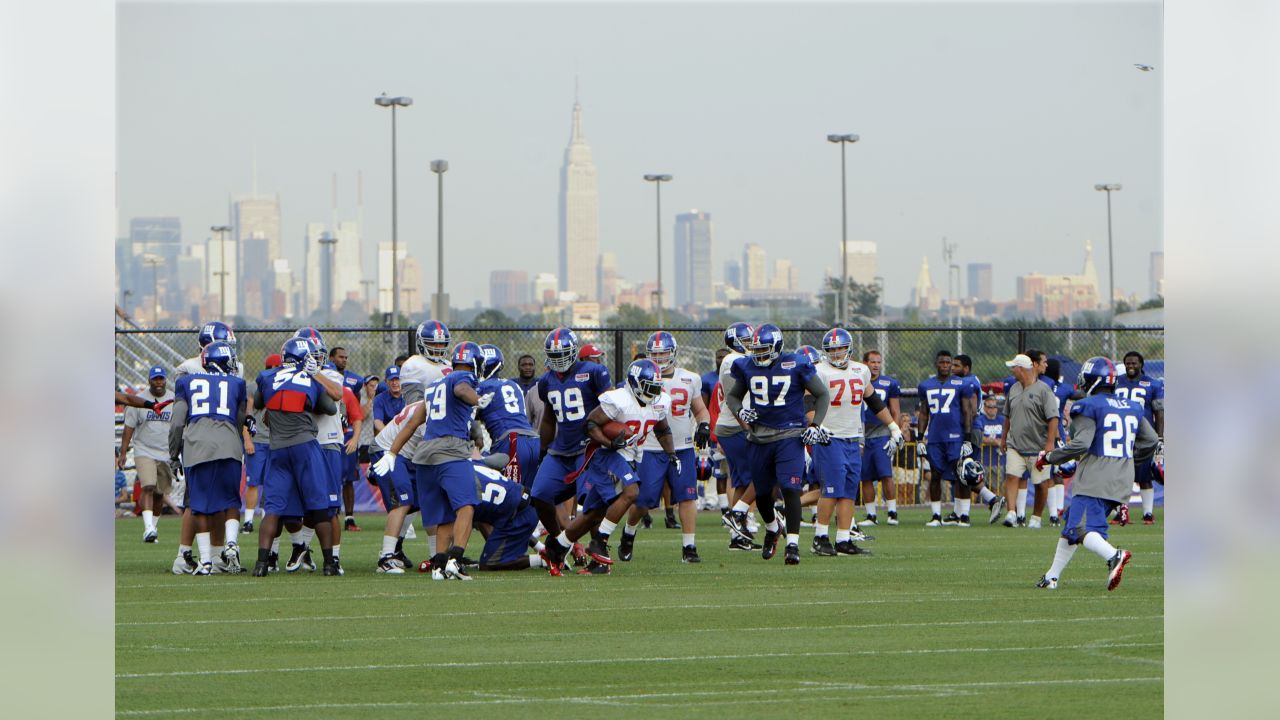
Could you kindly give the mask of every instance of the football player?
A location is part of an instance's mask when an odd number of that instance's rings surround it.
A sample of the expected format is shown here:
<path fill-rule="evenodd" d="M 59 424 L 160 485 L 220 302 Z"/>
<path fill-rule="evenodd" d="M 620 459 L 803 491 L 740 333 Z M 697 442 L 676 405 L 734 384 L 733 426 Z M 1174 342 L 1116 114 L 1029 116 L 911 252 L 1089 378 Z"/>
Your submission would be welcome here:
<path fill-rule="evenodd" d="M 1085 397 L 1071 405 L 1072 439 L 1068 445 L 1041 456 L 1036 461 L 1037 466 L 1060 464 L 1079 458 L 1079 465 L 1073 483 L 1073 501 L 1066 514 L 1063 531 L 1057 545 L 1052 565 L 1037 583 L 1037 588 L 1056 589 L 1062 573 L 1080 544 L 1105 559 L 1108 568 L 1107 589 L 1112 591 L 1121 583 L 1123 571 L 1133 556 L 1129 551 L 1115 548 L 1108 541 L 1107 515 L 1120 504 L 1128 502 L 1136 464 L 1147 464 L 1155 453 L 1161 452 L 1159 436 L 1144 416 L 1144 408 L 1132 400 L 1115 394 L 1116 370 L 1112 361 L 1104 357 L 1092 357 L 1082 365 L 1077 382 Z"/>
<path fill-rule="evenodd" d="M 537 515 L 530 505 L 525 489 L 520 483 L 506 477 L 496 469 L 507 465 L 509 459 L 500 453 L 487 456 L 484 460 L 472 461 L 478 500 L 474 507 L 474 523 L 486 530 L 485 543 L 479 559 L 479 570 L 484 571 L 507 571 L 546 567 L 545 551 L 532 555 L 528 554 L 528 542 L 538 523 Z"/>
<path fill-rule="evenodd" d="M 873 414 L 864 402 L 863 407 L 863 417 L 865 436 L 862 454 L 861 485 L 862 498 L 867 514 L 860 525 L 873 526 L 878 524 L 875 485 L 877 479 L 881 484 L 881 493 L 886 505 L 888 525 L 898 525 L 897 498 L 893 474 L 893 463 L 894 453 L 889 452 L 888 441 L 892 435 L 902 433 L 896 422 L 882 423 L 877 413 Z M 863 353 L 862 360 L 871 373 L 870 390 L 888 407 L 892 419 L 900 415 L 900 383 L 895 378 L 882 374 L 883 360 L 882 354 L 875 350 L 869 350 Z"/>
<path fill-rule="evenodd" d="M 593 563 L 581 572 L 607 574 L 612 564 L 608 544 L 612 532 L 623 519 L 639 494 L 640 477 L 637 471 L 642 446 L 650 431 L 654 433 L 678 476 L 684 468 L 675 449 L 668 421 L 671 399 L 664 391 L 660 368 L 652 359 L 632 361 L 627 370 L 625 387 L 600 393 L 597 407 L 592 410 L 584 424 L 585 435 L 598 445 L 585 461 L 580 475 L 582 511 L 564 530 L 547 541 L 545 550 L 551 574 L 561 574 L 564 560 L 578 539 L 590 531 L 595 531 L 588 550 Z M 607 437 L 601 429 L 613 420 L 627 427 L 614 438 Z"/>
<path fill-rule="evenodd" d="M 745 431 L 747 427 L 729 407 L 727 399 L 728 390 L 733 385 L 732 368 L 737 361 L 746 357 L 747 349 L 745 344 L 753 337 L 754 328 L 746 323 L 740 322 L 731 325 L 725 330 L 724 343 L 729 352 L 720 363 L 716 394 L 717 416 L 714 431 L 729 469 L 731 512 L 722 516 L 722 522 L 731 532 L 730 550 L 759 550 L 761 546 L 755 543 L 749 513 L 756 499 Z M 742 400 L 745 409 L 752 404 L 749 396 Z M 767 500 L 772 505 L 772 497 Z"/>
<path fill-rule="evenodd" d="M 346 382 L 344 376 L 328 359 L 331 355 L 327 350 L 318 332 L 310 328 L 298 331 L 300 337 L 307 331 L 318 349 L 316 361 L 321 367 L 318 377 L 328 380 L 339 389 L 339 397 L 335 398 L 339 412 L 333 415 L 316 414 L 317 436 L 329 485 L 329 496 L 333 542 L 332 549 L 333 561 L 340 575 L 344 573 L 340 561 L 341 537 L 344 525 L 340 520 L 344 491 L 344 455 L 349 447 L 354 452 L 355 437 L 359 432 L 363 417 L 359 402 Z M 348 439 L 347 432 L 348 428 L 354 431 Z"/>
<path fill-rule="evenodd" d="M 416 348 L 418 353 L 408 358 L 401 367 L 400 372 L 402 388 L 406 404 L 423 399 L 423 390 L 449 372 L 448 359 L 451 335 L 447 326 L 436 320 L 427 320 L 419 325 L 416 330 Z"/>
<path fill-rule="evenodd" d="M 265 421 L 265 408 L 253 407 L 250 413 L 252 420 L 244 429 L 244 460 L 246 473 L 245 506 L 242 512 L 242 533 L 252 532 L 257 514 L 260 488 L 263 484 L 270 468 L 270 430 Z M 267 356 L 263 373 L 279 366 L 281 362 L 281 356 L 277 353 Z"/>
<path fill-rule="evenodd" d="M 850 532 L 855 528 L 854 505 L 861 480 L 863 417 L 868 411 L 890 430 L 885 451 L 891 455 L 902 445 L 903 437 L 882 398 L 871 389 L 872 376 L 868 366 L 849 359 L 853 337 L 844 328 L 834 328 L 823 335 L 822 345 L 827 358 L 816 365 L 817 376 L 828 389 L 830 397 L 825 427 L 830 436 L 830 444 L 817 444 L 812 447 L 812 468 L 821 488 L 821 497 L 818 501 L 812 552 L 821 556 L 870 554 L 854 543 Z M 836 544 L 832 546 L 828 534 L 828 526 L 834 509 L 837 520 Z M 873 489 L 871 507 L 875 507 Z"/>
<path fill-rule="evenodd" d="M 343 438 L 344 442 L 341 471 L 342 497 L 345 510 L 344 531 L 360 532 L 360 529 L 354 518 L 354 482 L 359 479 L 359 463 L 358 450 L 360 434 L 363 426 L 361 422 L 353 422 L 349 413 L 343 415 Z M 349 354 L 345 348 L 338 346 L 329 350 L 329 361 L 337 372 L 341 373 L 343 385 L 349 390 L 359 406 L 365 380 L 363 376 L 348 369 Z"/>
<path fill-rule="evenodd" d="M 1145 419 L 1152 426 L 1159 437 L 1163 438 L 1164 420 L 1163 402 L 1165 393 L 1164 381 L 1145 374 L 1143 356 L 1135 351 L 1129 351 L 1123 358 L 1125 372 L 1115 383 L 1115 395 L 1127 399 L 1142 410 Z M 1143 524 L 1153 525 L 1154 497 L 1150 462 L 1135 463 L 1135 481 L 1138 485 L 1142 504 Z"/>
<path fill-rule="evenodd" d="M 776 517 L 772 501 L 775 489 L 781 489 L 786 515 L 786 534 L 785 563 L 792 566 L 799 563 L 799 536 L 805 455 L 804 446 L 827 443 L 831 435 L 823 425 L 828 409 L 830 396 L 826 384 L 818 377 L 814 366 L 793 353 L 783 352 L 783 334 L 775 324 L 764 324 L 755 329 L 747 346 L 748 356 L 736 360 L 731 367 L 732 385 L 726 396 L 729 409 L 746 427 L 748 454 L 760 514 L 766 525 L 766 532 L 762 546 L 762 558 L 768 560 L 775 554 L 778 541 L 783 534 L 782 525 Z M 813 395 L 815 402 L 812 422 L 807 421 L 804 397 L 806 391 Z M 749 392 L 751 399 L 750 407 L 742 402 Z"/>
<path fill-rule="evenodd" d="M 635 536 L 645 512 L 657 506 L 664 486 L 670 489 L 671 500 L 679 509 L 682 531 L 682 563 L 701 563 L 696 547 L 697 489 L 697 459 L 694 448 L 703 449 L 708 445 L 710 436 L 709 414 L 702 398 L 702 380 L 697 374 L 677 365 L 677 342 L 669 331 L 656 331 L 646 340 L 646 355 L 658 366 L 663 387 L 670 400 L 667 422 L 671 430 L 671 438 L 678 463 L 673 463 L 656 433 L 648 435 L 642 445 L 642 458 L 638 468 L 641 482 L 640 489 L 625 527 L 619 549 L 619 560 L 628 561 L 632 558 Z"/>
<path fill-rule="evenodd" d="M 259 534 L 258 559 L 252 572 L 255 577 L 267 576 L 269 569 L 272 542 L 279 532 L 282 518 L 303 518 L 306 529 L 319 537 L 324 561 L 324 575 L 338 575 L 332 556 L 332 539 L 328 485 L 317 437 L 317 425 L 313 412 L 329 415 L 338 413 L 334 395 L 341 396 L 341 387 L 320 376 L 316 355 L 319 349 L 307 338 L 294 337 L 285 342 L 281 350 L 282 365 L 259 375 L 256 381 L 255 406 L 265 408 L 265 422 L 270 425 L 271 468 L 263 488 L 264 516 Z M 302 560 L 299 545 L 295 543 L 295 562 Z"/>
<path fill-rule="evenodd" d="M 395 415 L 382 424 L 375 438 L 376 454 L 370 468 L 370 476 L 374 478 L 379 488 L 387 513 L 384 529 L 383 546 L 376 567 L 376 572 L 387 574 L 402 574 L 412 564 L 403 551 L 403 543 L 409 523 L 405 520 L 418 510 L 416 485 L 413 470 L 412 455 L 407 454 L 408 442 L 403 446 L 397 459 L 385 460 L 405 423 L 421 407 L 423 400 L 401 407 Z M 398 375 L 391 378 L 398 388 Z"/>
<path fill-rule="evenodd" d="M 523 485 L 526 491 L 531 488 L 538 469 L 540 454 L 540 439 L 529 421 L 523 395 L 516 381 L 498 377 L 505 363 L 501 349 L 493 345 L 480 345 L 483 356 L 482 379 L 476 390 L 481 398 L 488 398 L 477 416 L 491 439 L 489 454 L 505 454 L 509 459 L 509 464 L 503 471 L 508 477 Z"/>
<path fill-rule="evenodd" d="M 543 457 L 536 473 L 530 493 L 532 503 L 544 528 L 554 537 L 568 521 L 568 509 L 560 505 L 578 496 L 577 488 L 566 481 L 567 477 L 581 466 L 588 440 L 585 430 L 586 420 L 599 405 L 599 395 L 613 388 L 608 371 L 603 365 L 578 359 L 578 339 L 570 328 L 559 327 L 549 333 L 544 342 L 547 371 L 537 382 L 537 396 L 545 407 L 538 429 Z"/>
<path fill-rule="evenodd" d="M 240 507 L 239 482 L 243 467 L 243 443 L 241 432 L 246 413 L 246 385 L 239 376 L 234 348 L 226 342 L 214 341 L 205 346 L 202 352 L 203 373 L 182 375 L 176 384 L 169 437 L 169 451 L 172 462 L 183 462 L 188 489 L 188 506 L 193 516 L 200 563 L 192 575 L 208 575 L 212 573 L 211 523 L 224 523 L 226 541 L 220 555 L 229 572 L 240 573 L 237 533 L 240 527 L 238 513 Z"/>

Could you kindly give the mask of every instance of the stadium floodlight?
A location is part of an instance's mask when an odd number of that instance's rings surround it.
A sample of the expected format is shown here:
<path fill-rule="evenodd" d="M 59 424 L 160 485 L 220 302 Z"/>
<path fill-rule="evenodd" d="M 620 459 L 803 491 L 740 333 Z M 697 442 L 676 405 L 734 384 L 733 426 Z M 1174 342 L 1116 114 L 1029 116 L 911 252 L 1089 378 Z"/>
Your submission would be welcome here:
<path fill-rule="evenodd" d="M 842 272 L 839 287 L 838 303 L 835 308 L 837 322 L 842 327 L 848 326 L 848 290 L 845 285 L 848 281 L 847 256 L 847 193 L 845 148 L 847 144 L 859 142 L 860 138 L 859 134 L 827 134 L 827 140 L 832 143 L 839 143 L 841 150 L 841 191 L 842 223 L 841 246 L 840 251 Z"/>
<path fill-rule="evenodd" d="M 391 270 L 392 280 L 392 314 L 393 322 L 398 322 L 399 313 L 398 248 L 397 197 L 396 137 L 396 107 L 409 107 L 413 102 L 412 98 L 404 96 L 389 96 L 384 92 L 373 100 L 378 107 L 391 107 L 391 155 L 392 177 L 392 208 L 391 212 L 392 242 Z"/>
<path fill-rule="evenodd" d="M 669 174 L 645 174 L 642 179 L 655 184 L 657 200 L 656 210 L 657 246 L 657 272 L 656 307 L 658 328 L 665 326 L 662 280 L 661 241 L 661 196 L 660 191 L 662 183 L 671 181 L 673 176 Z"/>

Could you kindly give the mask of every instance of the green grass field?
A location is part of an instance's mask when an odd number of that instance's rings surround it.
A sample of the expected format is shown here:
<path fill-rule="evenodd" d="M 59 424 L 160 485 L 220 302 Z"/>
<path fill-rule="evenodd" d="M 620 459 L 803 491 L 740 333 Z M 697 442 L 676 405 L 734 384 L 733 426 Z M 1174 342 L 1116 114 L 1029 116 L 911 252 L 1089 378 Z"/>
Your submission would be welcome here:
<path fill-rule="evenodd" d="M 313 718 L 532 717 L 579 718 L 773 718 L 801 713 L 868 717 L 1160 717 L 1163 713 L 1163 526 L 1114 528 L 1112 542 L 1135 552 L 1119 590 L 1105 591 L 1105 563 L 1081 548 L 1054 593 L 1033 588 L 1052 558 L 1057 533 L 998 527 L 924 529 L 926 511 L 906 510 L 902 526 L 874 528 L 873 557 L 818 558 L 807 552 L 812 530 L 802 530 L 802 563 L 784 567 L 781 553 L 766 563 L 755 553 L 730 553 L 717 515 L 699 514 L 701 566 L 679 563 L 679 530 L 641 530 L 633 563 L 618 563 L 612 575 L 551 578 L 543 570 L 476 575 L 474 582 L 432 582 L 427 575 L 382 576 L 372 572 L 381 541 L 381 517 L 361 516 L 362 532 L 343 536 L 344 578 L 324 578 L 319 572 L 294 575 L 178 577 L 169 574 L 179 528 L 175 519 L 162 520 L 160 543 L 145 545 L 136 519 L 116 523 L 116 713 L 125 717 L 258 717 L 267 712 Z M 425 534 L 406 552 L 415 562 L 425 556 Z M 246 563 L 252 565 L 257 534 L 244 537 Z M 482 539 L 475 535 L 468 555 L 478 556 Z"/>

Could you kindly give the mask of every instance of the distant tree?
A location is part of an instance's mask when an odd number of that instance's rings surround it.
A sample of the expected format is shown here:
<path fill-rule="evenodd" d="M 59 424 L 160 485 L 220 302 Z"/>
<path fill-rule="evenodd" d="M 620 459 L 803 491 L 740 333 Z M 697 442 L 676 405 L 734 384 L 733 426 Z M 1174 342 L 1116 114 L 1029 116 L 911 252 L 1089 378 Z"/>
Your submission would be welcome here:
<path fill-rule="evenodd" d="M 1164 308 L 1164 300 L 1163 296 L 1157 296 L 1157 297 L 1146 301 L 1140 304 L 1138 308 L 1140 310 L 1159 308 Z"/>
<path fill-rule="evenodd" d="M 873 284 L 862 284 L 849 279 L 845 290 L 850 317 L 860 315 L 869 318 L 877 318 L 880 314 L 881 301 L 879 288 Z M 838 322 L 837 313 L 837 302 L 842 286 L 840 278 L 828 277 L 819 295 L 820 301 L 820 314 L 826 324 L 834 325 Z"/>
<path fill-rule="evenodd" d="M 625 327 L 644 328 L 656 327 L 656 317 L 651 313 L 631 304 L 624 304 L 617 307 L 612 315 L 605 319 L 605 326 L 611 328 Z"/>
<path fill-rule="evenodd" d="M 468 322 L 469 327 L 482 328 L 513 327 L 516 323 L 512 318 L 500 310 L 491 308 L 482 311 Z"/>

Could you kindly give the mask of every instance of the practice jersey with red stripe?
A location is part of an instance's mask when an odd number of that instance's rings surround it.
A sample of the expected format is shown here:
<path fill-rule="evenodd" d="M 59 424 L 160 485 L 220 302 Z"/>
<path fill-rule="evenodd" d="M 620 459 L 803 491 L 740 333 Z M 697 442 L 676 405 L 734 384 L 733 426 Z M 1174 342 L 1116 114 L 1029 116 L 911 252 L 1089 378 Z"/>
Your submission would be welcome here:
<path fill-rule="evenodd" d="M 663 384 L 665 392 L 670 398 L 668 421 L 675 449 L 679 450 L 693 447 L 693 435 L 695 427 L 692 405 L 694 398 L 701 398 L 702 382 L 700 376 L 683 368 L 676 368 L 671 377 L 663 377 Z M 654 435 L 650 433 L 641 449 L 648 451 L 661 451 L 661 446 Z"/>
<path fill-rule="evenodd" d="M 844 439 L 861 438 L 864 432 L 863 411 L 865 393 L 872 391 L 870 370 L 865 364 L 851 360 L 845 369 L 838 368 L 824 360 L 816 366 L 817 373 L 829 390 L 829 409 L 822 424 L 831 432 L 832 437 Z"/>
<path fill-rule="evenodd" d="M 627 425 L 630 435 L 635 441 L 619 451 L 628 461 L 637 462 L 640 458 L 640 448 L 656 423 L 668 418 L 671 406 L 671 398 L 665 391 L 647 406 L 641 406 L 628 388 L 619 388 L 602 393 L 599 397 L 599 405 L 607 417 Z"/>

